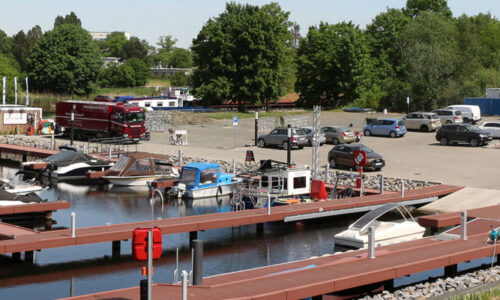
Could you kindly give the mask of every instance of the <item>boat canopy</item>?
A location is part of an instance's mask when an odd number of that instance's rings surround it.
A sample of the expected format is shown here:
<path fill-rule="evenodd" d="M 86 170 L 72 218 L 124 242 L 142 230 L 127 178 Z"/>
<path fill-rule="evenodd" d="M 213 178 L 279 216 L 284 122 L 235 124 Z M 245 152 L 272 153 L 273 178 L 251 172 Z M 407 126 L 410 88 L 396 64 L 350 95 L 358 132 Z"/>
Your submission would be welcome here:
<path fill-rule="evenodd" d="M 213 169 L 220 168 L 220 164 L 214 163 L 195 162 L 193 162 L 183 166 L 186 168 L 190 168 L 202 170 L 209 169 Z"/>
<path fill-rule="evenodd" d="M 349 229 L 354 229 L 358 230 L 362 232 L 366 231 L 370 224 L 377 219 L 386 213 L 398 207 L 403 205 L 399 203 L 387 203 L 387 204 L 380 206 L 377 208 L 367 213 L 360 218 L 355 222 L 349 226 Z"/>
<path fill-rule="evenodd" d="M 65 150 L 50 156 L 42 160 L 44 161 L 61 167 L 82 162 L 87 163 L 104 163 L 104 161 L 91 156 L 86 154 L 82 152 L 67 150 Z"/>
<path fill-rule="evenodd" d="M 168 155 L 157 154 L 142 152 L 136 152 L 120 158 L 118 162 L 105 172 L 104 176 L 138 176 L 162 174 L 170 174 L 172 166 Z"/>

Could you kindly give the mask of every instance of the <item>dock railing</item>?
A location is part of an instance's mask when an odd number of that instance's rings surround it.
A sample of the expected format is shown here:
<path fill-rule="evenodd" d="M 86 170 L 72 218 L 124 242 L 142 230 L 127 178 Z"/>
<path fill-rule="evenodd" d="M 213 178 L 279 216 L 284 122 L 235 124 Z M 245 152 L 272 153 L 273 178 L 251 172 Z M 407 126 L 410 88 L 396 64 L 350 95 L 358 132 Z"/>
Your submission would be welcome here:
<path fill-rule="evenodd" d="M 118 158 L 129 153 L 136 152 L 138 151 L 138 144 L 132 139 L 115 137 L 111 138 L 89 139 L 84 145 L 84 152 L 90 154 L 95 154 L 108 157 L 109 158 Z"/>

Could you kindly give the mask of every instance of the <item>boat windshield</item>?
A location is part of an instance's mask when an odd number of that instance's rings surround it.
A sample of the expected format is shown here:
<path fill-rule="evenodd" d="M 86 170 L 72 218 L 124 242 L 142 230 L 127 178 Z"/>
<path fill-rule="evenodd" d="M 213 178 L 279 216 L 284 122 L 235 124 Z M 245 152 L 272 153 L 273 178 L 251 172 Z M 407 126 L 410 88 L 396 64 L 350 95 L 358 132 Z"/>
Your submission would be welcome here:
<path fill-rule="evenodd" d="M 211 169 L 206 169 L 201 172 L 200 179 L 200 185 L 215 183 L 217 182 L 217 174 L 222 172 L 220 168 L 213 168 Z"/>
<path fill-rule="evenodd" d="M 145 120 L 145 116 L 144 112 L 132 112 L 124 114 L 124 123 L 137 123 L 144 122 Z"/>
<path fill-rule="evenodd" d="M 182 172 L 180 180 L 180 183 L 186 184 L 188 186 L 192 186 L 195 184 L 197 171 L 192 169 L 183 169 Z"/>
<path fill-rule="evenodd" d="M 117 171 L 122 171 L 128 163 L 130 159 L 130 157 L 121 157 L 118 162 L 113 165 L 110 169 L 110 170 Z"/>

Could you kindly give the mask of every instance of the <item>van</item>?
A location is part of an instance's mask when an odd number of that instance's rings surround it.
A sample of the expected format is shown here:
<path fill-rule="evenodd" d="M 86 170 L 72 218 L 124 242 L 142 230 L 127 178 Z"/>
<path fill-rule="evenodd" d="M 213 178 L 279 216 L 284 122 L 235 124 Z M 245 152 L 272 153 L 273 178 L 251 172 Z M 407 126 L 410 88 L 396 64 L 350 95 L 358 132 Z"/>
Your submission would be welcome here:
<path fill-rule="evenodd" d="M 474 124 L 479 121 L 481 120 L 481 116 L 480 107 L 476 105 L 452 105 L 445 108 L 448 109 L 454 109 L 459 110 L 462 114 L 464 123 L 470 123 Z"/>

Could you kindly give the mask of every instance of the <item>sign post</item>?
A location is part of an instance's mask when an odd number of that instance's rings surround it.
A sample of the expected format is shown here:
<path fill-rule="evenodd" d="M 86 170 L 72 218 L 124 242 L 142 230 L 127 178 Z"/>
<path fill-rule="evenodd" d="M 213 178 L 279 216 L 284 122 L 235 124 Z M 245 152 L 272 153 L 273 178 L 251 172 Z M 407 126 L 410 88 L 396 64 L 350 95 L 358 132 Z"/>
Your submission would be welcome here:
<path fill-rule="evenodd" d="M 234 148 L 236 148 L 237 132 L 238 121 L 238 117 L 237 116 L 233 116 L 232 121 L 233 121 L 234 133 Z"/>
<path fill-rule="evenodd" d="M 365 151 L 357 150 L 355 150 L 353 154 L 353 160 L 355 165 L 358 170 L 359 174 L 359 178 L 357 182 L 357 187 L 360 188 L 360 196 L 363 196 L 363 178 L 362 180 L 363 173 L 363 166 L 365 166 L 367 162 L 367 156 Z"/>

